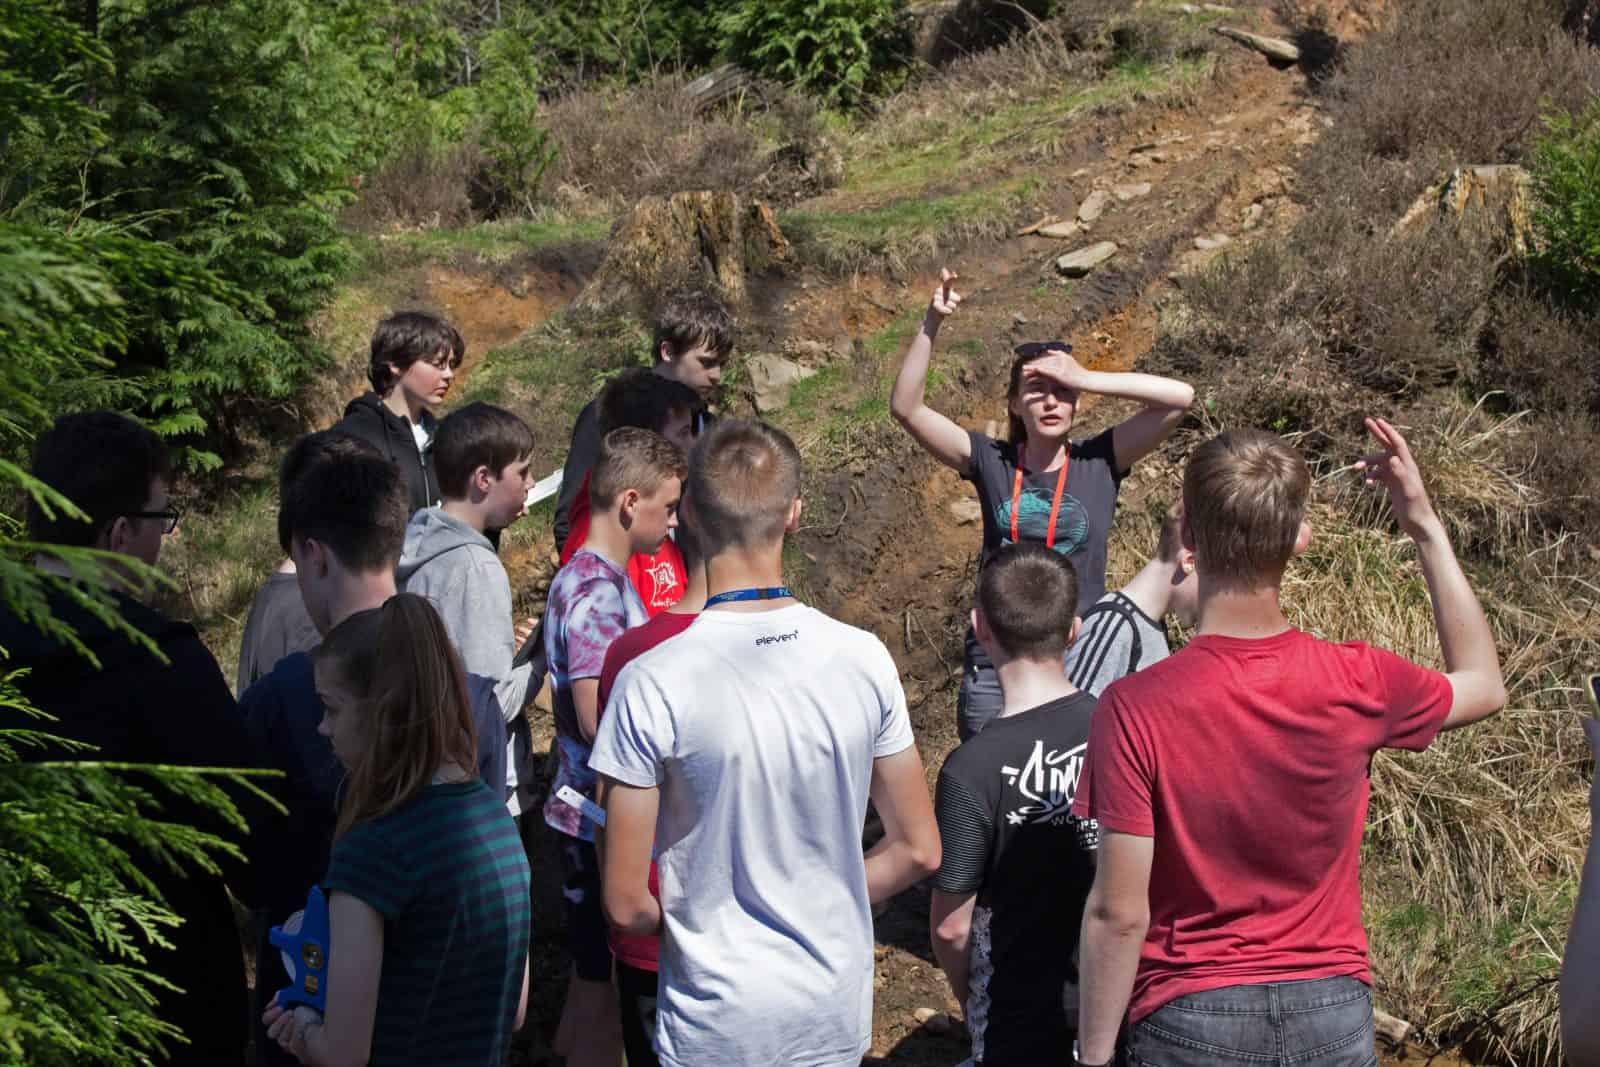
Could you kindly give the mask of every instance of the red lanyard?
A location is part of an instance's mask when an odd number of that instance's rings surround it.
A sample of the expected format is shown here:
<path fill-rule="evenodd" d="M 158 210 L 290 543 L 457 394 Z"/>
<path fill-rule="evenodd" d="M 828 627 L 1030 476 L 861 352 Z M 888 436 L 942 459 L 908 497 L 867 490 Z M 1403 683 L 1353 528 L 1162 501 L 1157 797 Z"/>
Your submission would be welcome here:
<path fill-rule="evenodd" d="M 1053 548 L 1056 527 L 1068 469 L 1070 464 L 1070 444 L 1069 444 L 1056 482 L 1045 541 L 1046 547 Z M 1020 498 L 1023 479 L 1023 471 L 1019 463 L 1015 470 L 1010 521 L 1010 535 L 1013 544 L 1019 543 L 1018 527 Z"/>

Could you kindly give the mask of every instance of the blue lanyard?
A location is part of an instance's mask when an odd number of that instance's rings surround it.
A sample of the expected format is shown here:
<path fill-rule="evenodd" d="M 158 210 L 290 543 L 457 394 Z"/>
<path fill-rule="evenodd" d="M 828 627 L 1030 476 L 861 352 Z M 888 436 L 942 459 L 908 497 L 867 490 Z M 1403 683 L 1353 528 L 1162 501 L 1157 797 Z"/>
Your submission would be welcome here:
<path fill-rule="evenodd" d="M 732 590 L 715 595 L 707 599 L 704 608 L 708 609 L 722 603 L 788 598 L 794 597 L 788 586 L 752 588 Z"/>

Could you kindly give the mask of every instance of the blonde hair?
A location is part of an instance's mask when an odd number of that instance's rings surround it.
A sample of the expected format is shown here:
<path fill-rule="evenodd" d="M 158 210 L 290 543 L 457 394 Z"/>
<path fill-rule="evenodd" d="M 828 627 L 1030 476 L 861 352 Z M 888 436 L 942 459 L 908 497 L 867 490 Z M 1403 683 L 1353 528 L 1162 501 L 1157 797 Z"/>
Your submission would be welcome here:
<path fill-rule="evenodd" d="M 622 427 L 605 434 L 590 477 L 589 490 L 591 505 L 596 508 L 609 508 L 626 490 L 633 489 L 643 496 L 652 496 L 668 478 L 683 479 L 687 474 L 687 461 L 682 450 L 654 431 L 636 427 Z"/>
<path fill-rule="evenodd" d="M 362 716 L 368 743 L 348 769 L 335 835 L 340 838 L 355 825 L 390 814 L 417 798 L 443 764 L 454 764 L 471 776 L 477 772 L 477 740 L 462 666 L 439 615 L 426 599 L 412 594 L 398 594 L 378 608 L 354 614 L 332 629 L 313 657 L 321 688 L 330 682 L 353 701 L 339 713 Z"/>
<path fill-rule="evenodd" d="M 727 419 L 716 422 L 695 444 L 687 487 L 699 545 L 705 557 L 713 556 L 729 545 L 748 546 L 767 545 L 783 537 L 792 505 L 801 492 L 801 460 L 794 442 L 781 430 L 758 421 Z"/>
<path fill-rule="evenodd" d="M 1208 581 L 1252 591 L 1277 583 L 1294 551 L 1309 497 L 1310 471 L 1301 453 L 1275 435 L 1258 429 L 1225 431 L 1192 451 L 1183 484 L 1183 504 L 1193 538 L 1198 564 Z"/>

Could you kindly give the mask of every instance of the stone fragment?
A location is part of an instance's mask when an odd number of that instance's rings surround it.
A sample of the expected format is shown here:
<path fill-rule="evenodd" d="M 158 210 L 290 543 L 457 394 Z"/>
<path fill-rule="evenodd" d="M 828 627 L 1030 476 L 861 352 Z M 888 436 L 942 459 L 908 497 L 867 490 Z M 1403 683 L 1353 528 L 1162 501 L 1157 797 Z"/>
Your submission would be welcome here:
<path fill-rule="evenodd" d="M 1102 215 L 1111 198 L 1109 194 L 1103 190 L 1096 190 L 1088 195 L 1080 205 L 1077 215 L 1078 221 L 1086 224 L 1094 222 Z"/>
<path fill-rule="evenodd" d="M 1126 202 L 1149 195 L 1152 190 L 1152 185 L 1148 182 L 1118 184 L 1112 188 L 1112 193 L 1119 201 Z"/>
<path fill-rule="evenodd" d="M 1245 45 L 1259 52 L 1275 63 L 1284 64 L 1298 63 L 1301 56 L 1300 49 L 1289 41 L 1257 34 L 1227 26 L 1217 26 L 1212 29 L 1218 34 Z"/>
<path fill-rule="evenodd" d="M 796 383 L 814 375 L 817 371 L 776 355 L 762 354 L 748 359 L 747 365 L 758 413 L 764 414 L 781 409 L 787 405 L 791 387 Z"/>
<path fill-rule="evenodd" d="M 1051 238 L 1070 238 L 1078 235 L 1083 229 L 1081 224 L 1075 221 L 1053 223 L 1042 227 L 1037 231 L 1038 235 Z"/>
<path fill-rule="evenodd" d="M 1197 237 L 1194 241 L 1195 249 L 1202 251 L 1214 251 L 1225 247 L 1231 244 L 1233 239 L 1228 234 L 1219 233 L 1211 235 Z"/>
<path fill-rule="evenodd" d="M 980 522 L 982 518 L 982 508 L 980 502 L 972 495 L 964 495 L 950 503 L 948 510 L 960 525 L 970 525 Z"/>
<path fill-rule="evenodd" d="M 1056 269 L 1065 276 L 1075 278 L 1085 276 L 1117 253 L 1118 245 L 1112 242 L 1100 242 L 1059 257 L 1056 261 Z"/>

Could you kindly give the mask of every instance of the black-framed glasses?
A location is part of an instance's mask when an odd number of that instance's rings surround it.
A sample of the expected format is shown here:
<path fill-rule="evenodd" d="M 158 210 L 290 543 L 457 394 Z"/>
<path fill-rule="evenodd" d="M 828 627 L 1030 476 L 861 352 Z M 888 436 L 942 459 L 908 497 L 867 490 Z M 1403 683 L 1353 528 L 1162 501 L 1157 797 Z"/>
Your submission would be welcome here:
<path fill-rule="evenodd" d="M 1073 350 L 1072 345 L 1063 341 L 1048 341 L 1046 342 L 1027 342 L 1016 345 L 1013 350 L 1015 356 L 1020 358 L 1031 359 L 1043 356 L 1052 352 L 1071 354 Z"/>
<path fill-rule="evenodd" d="M 149 519 L 165 519 L 164 534 L 170 534 L 176 531 L 180 518 L 180 512 L 176 507 L 170 506 L 161 510 L 127 512 L 126 517 Z"/>

